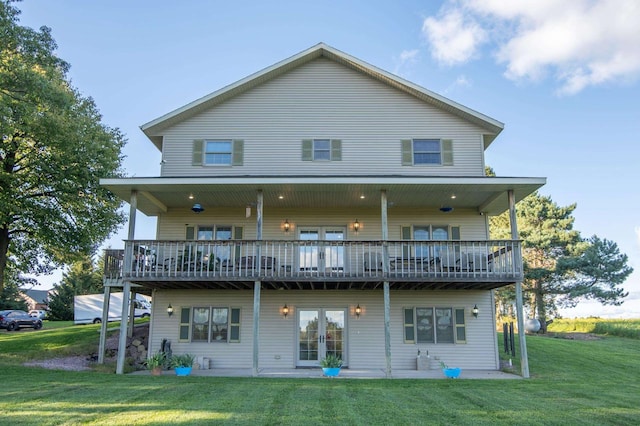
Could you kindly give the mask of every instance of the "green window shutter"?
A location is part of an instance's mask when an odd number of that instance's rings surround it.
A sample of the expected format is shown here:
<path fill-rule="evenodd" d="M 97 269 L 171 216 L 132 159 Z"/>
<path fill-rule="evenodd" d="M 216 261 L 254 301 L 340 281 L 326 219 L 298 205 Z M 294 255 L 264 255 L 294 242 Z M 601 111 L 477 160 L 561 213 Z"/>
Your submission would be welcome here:
<path fill-rule="evenodd" d="M 302 161 L 312 161 L 313 159 L 313 140 L 309 139 L 304 139 L 306 140 L 302 140 Z"/>
<path fill-rule="evenodd" d="M 403 308 L 404 318 L 403 322 L 404 326 L 404 343 L 415 343 L 415 330 L 414 309 L 412 308 Z"/>
<path fill-rule="evenodd" d="M 460 227 L 458 226 L 452 226 L 451 229 L 451 240 L 460 240 Z"/>
<path fill-rule="evenodd" d="M 403 140 L 401 141 L 402 153 L 402 165 L 413 165 L 413 147 L 412 140 Z"/>
<path fill-rule="evenodd" d="M 233 140 L 232 155 L 232 165 L 235 166 L 243 165 L 243 156 L 244 144 L 244 140 Z"/>
<path fill-rule="evenodd" d="M 456 343 L 466 343 L 466 338 L 465 315 L 465 309 L 461 308 L 457 308 L 453 311 L 455 311 L 455 321 L 456 339 Z"/>
<path fill-rule="evenodd" d="M 237 225 L 234 229 L 234 239 L 237 240 L 242 240 L 243 238 L 243 227 L 238 227 Z M 241 256 L 241 246 L 240 244 L 236 244 L 234 254 L 235 252 L 235 260 L 239 260 Z"/>
<path fill-rule="evenodd" d="M 442 139 L 442 165 L 445 166 L 452 166 L 453 164 L 453 155 L 452 140 L 448 139 L 444 139 L 443 141 Z"/>
<path fill-rule="evenodd" d="M 193 226 L 187 226 L 186 229 L 186 237 L 185 235 L 186 240 L 194 240 L 195 238 L 195 227 Z"/>
<path fill-rule="evenodd" d="M 231 314 L 229 328 L 229 343 L 240 343 L 240 319 L 241 317 L 240 312 L 240 308 L 231 308 Z"/>
<path fill-rule="evenodd" d="M 411 227 L 409 226 L 402 226 L 401 229 L 401 239 L 404 240 L 411 240 Z M 402 247 L 402 255 L 405 259 L 410 257 L 410 246 L 408 245 L 403 244 Z"/>
<path fill-rule="evenodd" d="M 342 140 L 332 139 L 331 142 L 331 161 L 340 161 L 342 160 L 341 149 Z"/>
<path fill-rule="evenodd" d="M 204 140 L 199 139 L 193 141 L 192 158 L 192 165 L 195 166 L 199 166 L 203 165 L 203 152 Z"/>
<path fill-rule="evenodd" d="M 182 307 L 180 310 L 179 338 L 179 341 L 184 342 L 188 342 L 190 334 L 190 325 L 191 311 L 190 307 Z"/>

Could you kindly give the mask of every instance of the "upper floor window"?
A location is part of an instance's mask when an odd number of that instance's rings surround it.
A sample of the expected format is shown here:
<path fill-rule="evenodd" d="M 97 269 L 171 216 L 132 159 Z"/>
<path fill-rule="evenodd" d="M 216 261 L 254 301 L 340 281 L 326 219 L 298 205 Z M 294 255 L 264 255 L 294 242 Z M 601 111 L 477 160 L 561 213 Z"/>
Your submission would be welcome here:
<path fill-rule="evenodd" d="M 243 164 L 243 158 L 244 140 L 217 140 L 219 139 L 206 140 L 198 139 L 193 141 L 193 148 L 192 165 L 197 166 L 207 165 L 210 166 L 235 166 Z"/>
<path fill-rule="evenodd" d="M 231 165 L 232 155 L 232 141 L 219 141 L 221 140 L 211 141 L 207 140 L 205 143 L 204 164 L 209 165 Z"/>
<path fill-rule="evenodd" d="M 410 140 L 402 140 L 402 165 L 441 165 L 446 166 L 453 165 L 453 161 L 452 140 L 444 139 L 414 139 Z"/>
<path fill-rule="evenodd" d="M 342 157 L 341 152 L 341 140 L 333 139 L 307 139 L 302 141 L 302 161 L 341 161 Z"/>

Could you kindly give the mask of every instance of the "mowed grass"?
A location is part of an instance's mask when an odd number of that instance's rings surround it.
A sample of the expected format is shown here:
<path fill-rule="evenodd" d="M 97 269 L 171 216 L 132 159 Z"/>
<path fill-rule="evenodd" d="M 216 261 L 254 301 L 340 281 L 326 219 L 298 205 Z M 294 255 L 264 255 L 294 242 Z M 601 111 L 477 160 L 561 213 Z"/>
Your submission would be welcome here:
<path fill-rule="evenodd" d="M 97 343 L 97 326 L 89 325 L 32 332 L 0 333 L 0 424 L 34 424 L 43 425 L 76 424 L 117 425 L 210 424 L 307 425 L 326 424 L 385 425 L 432 424 L 441 425 L 541 425 L 637 425 L 640 418 L 640 343 L 634 339 L 611 337 L 589 341 L 558 339 L 533 335 L 527 339 L 532 378 L 528 380 L 412 380 L 232 378 L 118 375 L 95 372 L 65 372 L 23 367 L 20 360 L 39 358 L 31 346 L 56 347 L 52 352 L 73 353 L 91 342 Z"/>

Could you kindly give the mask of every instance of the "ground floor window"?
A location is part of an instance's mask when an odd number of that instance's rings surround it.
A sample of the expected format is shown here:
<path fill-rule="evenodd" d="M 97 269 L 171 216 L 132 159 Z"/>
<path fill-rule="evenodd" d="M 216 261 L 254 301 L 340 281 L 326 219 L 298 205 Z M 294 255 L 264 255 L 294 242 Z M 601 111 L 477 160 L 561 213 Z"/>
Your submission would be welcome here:
<path fill-rule="evenodd" d="M 207 306 L 209 307 L 182 307 L 180 311 L 179 340 L 185 342 L 236 343 L 240 341 L 240 308 L 218 307 Z"/>
<path fill-rule="evenodd" d="M 457 343 L 466 343 L 465 316 L 465 312 L 464 308 L 441 307 L 413 307 L 411 308 L 404 308 L 404 339 L 405 343 L 430 343 L 434 344 Z"/>

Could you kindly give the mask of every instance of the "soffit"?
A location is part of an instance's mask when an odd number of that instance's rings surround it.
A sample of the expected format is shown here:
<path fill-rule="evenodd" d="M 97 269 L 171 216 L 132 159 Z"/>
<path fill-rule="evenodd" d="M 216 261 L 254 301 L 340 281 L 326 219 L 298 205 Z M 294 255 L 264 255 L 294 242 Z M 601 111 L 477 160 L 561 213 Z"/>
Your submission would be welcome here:
<path fill-rule="evenodd" d="M 149 216 L 155 216 L 172 209 L 189 209 L 195 201 L 207 209 L 213 208 L 254 206 L 257 201 L 257 191 L 263 191 L 264 208 L 380 208 L 382 190 L 386 191 L 389 207 L 419 208 L 436 210 L 447 205 L 456 209 L 467 209 L 492 215 L 499 214 L 508 209 L 507 190 L 513 190 L 517 202 L 545 184 L 545 178 L 501 178 L 491 177 L 473 178 L 355 177 L 281 177 L 174 178 L 142 178 L 104 179 L 100 183 L 125 202 L 129 202 L 132 190 L 138 192 L 137 202 L 138 210 Z M 195 199 L 188 199 L 191 194 Z"/>

